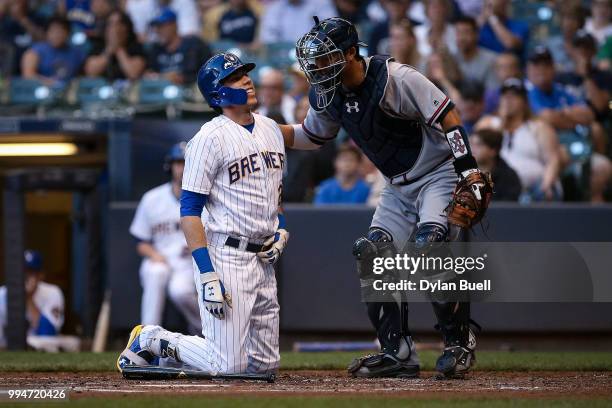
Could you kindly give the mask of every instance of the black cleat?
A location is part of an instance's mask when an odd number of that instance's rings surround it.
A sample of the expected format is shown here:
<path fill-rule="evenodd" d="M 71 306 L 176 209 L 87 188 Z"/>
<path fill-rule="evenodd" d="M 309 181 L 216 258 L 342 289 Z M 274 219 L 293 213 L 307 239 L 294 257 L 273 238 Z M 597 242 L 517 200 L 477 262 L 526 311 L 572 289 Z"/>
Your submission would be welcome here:
<path fill-rule="evenodd" d="M 390 354 L 384 353 L 371 354 L 354 360 L 348 367 L 348 371 L 351 376 L 361 378 L 375 378 L 384 377 L 407 378 L 418 378 L 420 370 L 419 365 L 414 363 L 410 358 L 406 360 L 402 360 Z"/>
<path fill-rule="evenodd" d="M 460 346 L 452 346 L 445 348 L 441 356 L 437 359 L 436 366 L 436 370 L 439 372 L 438 379 L 463 379 L 475 363 L 476 360 L 474 350 Z"/>

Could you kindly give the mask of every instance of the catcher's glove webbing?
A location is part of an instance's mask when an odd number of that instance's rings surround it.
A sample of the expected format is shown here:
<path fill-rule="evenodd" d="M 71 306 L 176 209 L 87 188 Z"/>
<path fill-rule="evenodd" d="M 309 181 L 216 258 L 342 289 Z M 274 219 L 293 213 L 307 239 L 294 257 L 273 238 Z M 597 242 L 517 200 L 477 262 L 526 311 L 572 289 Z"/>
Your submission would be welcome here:
<path fill-rule="evenodd" d="M 493 183 L 489 174 L 478 170 L 474 170 L 460 179 L 456 187 L 451 201 L 446 209 L 449 223 L 464 228 L 468 228 L 480 222 L 484 216 L 487 209 L 493 193 Z"/>

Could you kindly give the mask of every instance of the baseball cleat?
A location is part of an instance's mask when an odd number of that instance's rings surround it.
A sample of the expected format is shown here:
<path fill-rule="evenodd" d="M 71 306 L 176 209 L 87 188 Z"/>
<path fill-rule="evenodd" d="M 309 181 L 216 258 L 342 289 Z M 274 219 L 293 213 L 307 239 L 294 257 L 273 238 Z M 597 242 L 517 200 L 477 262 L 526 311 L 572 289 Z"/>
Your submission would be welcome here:
<path fill-rule="evenodd" d="M 437 359 L 436 366 L 436 370 L 439 372 L 438 379 L 463 379 L 468 372 L 470 368 L 474 365 L 476 360 L 474 351 L 466 347 L 458 346 L 445 347 L 441 356 Z"/>
<path fill-rule="evenodd" d="M 365 378 L 389 377 L 402 378 L 417 378 L 420 372 L 420 368 L 418 364 L 414 364 L 410 359 L 406 360 L 402 360 L 391 354 L 383 353 L 372 354 L 356 359 L 349 365 L 348 370 L 349 374 L 354 377 Z"/>
<path fill-rule="evenodd" d="M 117 359 L 116 365 L 119 372 L 122 372 L 123 368 L 128 365 L 135 365 L 139 366 L 152 365 L 158 365 L 159 359 L 148 351 L 141 348 L 139 340 L 141 332 L 144 326 L 142 325 L 137 325 L 132 330 L 126 347 Z"/>
<path fill-rule="evenodd" d="M 437 359 L 436 366 L 438 373 L 437 379 L 463 379 L 469 371 L 471 367 L 475 365 L 476 361 L 475 349 L 476 347 L 476 338 L 471 328 L 468 328 L 468 338 L 466 346 L 448 344 L 444 349 L 442 355 Z M 476 326 L 479 331 L 481 326 Z"/>

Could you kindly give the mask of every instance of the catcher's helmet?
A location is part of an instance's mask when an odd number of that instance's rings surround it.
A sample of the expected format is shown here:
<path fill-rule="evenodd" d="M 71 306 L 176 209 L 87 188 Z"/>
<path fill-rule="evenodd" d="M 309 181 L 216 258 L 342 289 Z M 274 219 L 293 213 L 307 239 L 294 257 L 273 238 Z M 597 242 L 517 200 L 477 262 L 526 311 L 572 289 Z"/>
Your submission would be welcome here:
<path fill-rule="evenodd" d="M 206 61 L 199 71 L 197 77 L 197 84 L 200 91 L 211 108 L 246 104 L 247 98 L 246 91 L 223 86 L 222 84 L 225 79 L 238 70 L 243 70 L 245 73 L 255 69 L 255 63 L 244 63 L 234 54 L 228 52 L 216 54 Z"/>
<path fill-rule="evenodd" d="M 355 26 L 349 21 L 338 17 L 330 18 L 321 21 L 315 16 L 315 26 L 298 40 L 296 44 L 296 53 L 298 61 L 308 80 L 315 90 L 317 97 L 317 107 L 322 109 L 330 104 L 337 88 L 341 84 L 340 75 L 346 64 L 344 53 L 352 46 L 368 46 L 359 40 Z"/>
<path fill-rule="evenodd" d="M 170 172 L 172 162 L 177 161 L 185 161 L 185 151 L 187 143 L 183 141 L 176 144 L 172 146 L 168 153 L 165 157 L 163 167 L 166 172 Z"/>

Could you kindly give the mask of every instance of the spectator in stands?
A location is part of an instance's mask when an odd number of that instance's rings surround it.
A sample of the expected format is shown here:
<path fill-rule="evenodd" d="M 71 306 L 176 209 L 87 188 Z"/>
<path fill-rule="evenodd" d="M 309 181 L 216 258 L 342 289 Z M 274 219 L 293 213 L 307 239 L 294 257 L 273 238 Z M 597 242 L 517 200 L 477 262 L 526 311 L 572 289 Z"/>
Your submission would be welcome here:
<path fill-rule="evenodd" d="M 357 147 L 349 144 L 345 144 L 340 147 L 334 161 L 335 171 L 335 176 L 321 183 L 317 189 L 314 201 L 314 205 L 327 204 L 360 204 L 365 203 L 368 197 L 370 188 L 360 176 L 360 167 L 362 159 L 361 153 Z"/>
<path fill-rule="evenodd" d="M 374 25 L 370 33 L 368 44 L 368 51 L 369 55 L 384 54 L 392 54 L 390 47 L 390 34 L 391 26 L 399 23 L 405 20 L 412 24 L 411 31 L 413 26 L 418 23 L 410 20 L 407 16 L 411 4 L 411 0 L 382 0 L 381 4 L 386 14 L 386 19 Z"/>
<path fill-rule="evenodd" d="M 259 17 L 255 10 L 250 5 L 248 0 L 229 0 L 227 4 L 226 9 L 221 15 L 218 23 L 219 39 L 233 41 L 242 44 L 251 44 L 255 39 Z"/>
<path fill-rule="evenodd" d="M 9 53 L 10 60 L 2 59 L 10 66 L 11 75 L 19 75 L 21 59 L 26 50 L 35 42 L 44 40 L 45 34 L 44 28 L 45 23 L 43 18 L 39 16 L 30 8 L 27 0 L 15 0 L 11 2 L 5 1 L 0 3 L 0 38 L 5 42 L 12 47 L 12 53 Z"/>
<path fill-rule="evenodd" d="M 522 78 L 522 72 L 519 58 L 515 54 L 509 53 L 502 53 L 497 56 L 495 63 L 495 71 L 497 82 L 501 83 L 510 78 Z M 485 113 L 492 113 L 496 111 L 498 107 L 500 92 L 499 94 L 500 87 L 494 87 L 492 88 L 486 88 L 485 93 Z"/>
<path fill-rule="evenodd" d="M 585 28 L 597 41 L 599 45 L 603 45 L 608 37 L 612 36 L 612 0 L 591 0 L 591 17 L 586 21 Z"/>
<path fill-rule="evenodd" d="M 281 116 L 285 123 L 295 123 L 294 116 L 294 111 L 296 103 L 295 99 L 285 93 L 284 76 L 281 71 L 273 68 L 263 70 L 260 74 L 258 89 L 260 105 L 258 110 L 260 114 L 273 118 Z"/>
<path fill-rule="evenodd" d="M 453 100 L 460 100 L 460 94 L 458 88 L 461 86 L 462 76 L 460 69 L 456 61 L 446 49 L 443 48 L 431 54 L 427 59 L 426 72 L 426 76 L 437 86 L 442 90 Z"/>
<path fill-rule="evenodd" d="M 100 76 L 112 81 L 125 79 L 130 80 L 136 80 L 140 78 L 146 67 L 145 51 L 138 41 L 131 21 L 128 15 L 120 11 L 114 11 L 109 17 L 105 32 L 105 42 L 92 50 L 85 64 L 85 71 L 86 75 L 94 77 Z"/>
<path fill-rule="evenodd" d="M 302 35 L 310 30 L 314 24 L 312 16 L 318 16 L 320 20 L 331 17 L 336 16 L 337 13 L 330 0 L 278 0 L 268 5 L 263 15 L 259 34 L 261 43 L 266 44 L 282 42 L 294 43 Z"/>
<path fill-rule="evenodd" d="M 91 0 L 91 10 L 94 16 L 94 22 L 92 28 L 87 31 L 87 35 L 92 47 L 99 46 L 104 40 L 106 23 L 110 15 L 114 9 L 114 0 Z"/>
<path fill-rule="evenodd" d="M 160 76 L 176 84 L 191 83 L 195 81 L 199 68 L 211 55 L 208 46 L 195 36 L 181 37 L 178 32 L 176 15 L 170 8 L 164 8 L 151 24 L 155 27 L 158 43 L 154 44 L 149 52 L 148 65 L 150 76 Z"/>
<path fill-rule="evenodd" d="M 58 286 L 43 281 L 44 274 L 41 254 L 37 251 L 27 249 L 24 253 L 25 276 L 26 316 L 28 324 L 28 345 L 32 344 L 32 336 L 55 336 L 59 334 L 64 321 L 64 298 L 61 290 Z M 7 308 L 7 287 L 3 285 L 0 289 L 0 348 L 6 347 L 6 338 L 4 334 L 8 323 Z"/>
<path fill-rule="evenodd" d="M 67 18 L 71 25 L 72 30 L 77 31 L 87 31 L 93 28 L 95 20 L 95 16 L 91 9 L 91 0 L 59 0 L 57 3 L 59 13 Z"/>
<path fill-rule="evenodd" d="M 508 14 L 509 0 L 484 0 L 484 5 L 479 19 L 479 23 L 481 27 L 479 43 L 482 47 L 489 49 L 495 52 L 513 52 L 522 59 L 529 37 L 529 26 L 525 22 L 509 18 Z"/>
<path fill-rule="evenodd" d="M 448 23 L 452 10 L 450 0 L 426 0 L 425 2 L 427 21 L 422 24 L 415 27 L 414 32 L 417 40 L 417 44 L 420 54 L 428 57 L 434 50 L 439 51 L 444 48 L 452 54 L 456 52 L 456 37 L 454 25 Z"/>
<path fill-rule="evenodd" d="M 133 22 L 134 29 L 140 41 L 144 43 L 153 39 L 150 23 L 158 16 L 161 9 L 168 7 L 176 13 L 178 31 L 181 36 L 199 35 L 201 30 L 200 23 L 200 17 L 195 0 L 125 0 L 124 10 Z"/>
<path fill-rule="evenodd" d="M 458 63 L 464 79 L 480 82 L 488 88 L 493 89 L 499 86 L 495 72 L 495 64 L 496 54 L 491 51 L 478 46 L 478 37 L 479 29 L 476 20 L 471 17 L 461 17 L 455 21 L 456 40 L 457 51 L 454 56 Z"/>
<path fill-rule="evenodd" d="M 140 43 L 145 43 L 152 39 L 152 31 L 149 23 L 155 18 L 158 13 L 158 9 L 157 0 L 125 0 L 123 9 L 133 23 L 134 30 Z"/>
<path fill-rule="evenodd" d="M 573 59 L 574 47 L 573 43 L 576 33 L 585 25 L 585 16 L 584 9 L 580 6 L 567 9 L 568 8 L 561 8 L 561 20 L 560 24 L 561 28 L 561 34 L 551 37 L 545 42 L 545 46 L 551 51 L 555 65 L 556 71 L 561 74 L 569 73 L 573 72 L 575 68 Z"/>
<path fill-rule="evenodd" d="M 605 70 L 612 70 L 612 36 L 610 36 L 605 42 L 598 50 L 597 59 L 599 60 L 598 65 L 600 69 Z"/>
<path fill-rule="evenodd" d="M 297 62 L 290 66 L 288 70 L 291 77 L 291 87 L 287 93 L 290 96 L 296 101 L 296 103 L 304 97 L 307 97 L 310 89 L 310 85 L 304 73 L 300 68 L 299 64 Z M 299 119 L 296 123 L 300 123 Z M 296 109 L 298 109 L 296 105 Z"/>
<path fill-rule="evenodd" d="M 584 30 L 580 30 L 574 36 L 572 40 L 572 50 L 570 59 L 574 68 L 569 72 L 558 72 L 555 65 L 555 79 L 564 86 L 566 90 L 579 99 L 585 99 L 584 79 L 592 70 L 597 69 L 595 66 L 595 57 L 597 53 L 597 43 L 594 37 Z"/>
<path fill-rule="evenodd" d="M 202 28 L 200 36 L 205 42 L 210 43 L 219 40 L 219 24 L 221 16 L 228 9 L 228 4 L 221 0 L 198 0 L 197 4 L 201 18 L 202 23 L 201 24 Z M 252 7 L 253 3 L 259 4 L 258 0 L 252 0 L 249 3 Z M 258 18 L 261 11 L 262 10 L 258 10 Z"/>
<path fill-rule="evenodd" d="M 426 64 L 426 59 L 418 52 L 417 44 L 412 25 L 408 19 L 404 19 L 392 24 L 390 30 L 390 37 L 389 46 L 391 55 L 399 63 L 411 65 L 421 72 L 424 72 Z"/>
<path fill-rule="evenodd" d="M 64 17 L 54 17 L 49 21 L 46 33 L 46 41 L 42 42 L 36 43 L 24 53 L 21 66 L 22 70 L 22 76 L 25 78 L 37 78 L 50 85 L 65 85 L 70 80 L 79 74 L 85 57 L 82 51 L 69 43 L 70 23 Z"/>
<path fill-rule="evenodd" d="M 334 5 L 336 10 L 336 16 L 350 21 L 359 27 L 360 24 L 368 19 L 366 11 L 366 7 L 369 0 L 333 0 Z"/>
<path fill-rule="evenodd" d="M 521 182 L 517 174 L 506 162 L 500 155 L 502 144 L 503 136 L 500 131 L 491 129 L 481 129 L 470 136 L 470 144 L 473 156 L 476 160 L 480 170 L 490 173 L 494 184 L 494 191 L 493 200 L 498 201 L 518 201 L 521 191 Z"/>
<path fill-rule="evenodd" d="M 561 166 L 561 149 L 554 129 L 544 121 L 531 116 L 527 91 L 521 79 L 511 77 L 502 84 L 499 109 L 497 116 L 486 116 L 475 126 L 477 133 L 482 129 L 494 129 L 503 132 L 503 140 L 500 156 L 516 171 L 520 178 L 523 192 L 522 202 L 560 200 L 562 195 L 560 184 L 558 179 Z"/>
<path fill-rule="evenodd" d="M 482 117 L 484 113 L 484 88 L 481 83 L 472 81 L 463 81 L 459 89 L 460 97 L 456 102 L 462 121 L 464 127 L 468 134 L 471 134 L 474 126 Z"/>
<path fill-rule="evenodd" d="M 556 129 L 572 129 L 577 125 L 589 126 L 593 119 L 592 113 L 585 103 L 577 99 L 562 88 L 555 80 L 555 70 L 552 55 L 546 47 L 537 46 L 529 57 L 527 67 L 527 74 L 530 84 L 528 95 L 531 109 L 535 115 L 537 115 Z"/>

